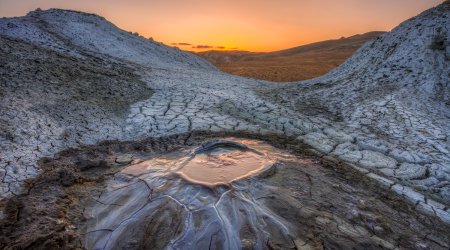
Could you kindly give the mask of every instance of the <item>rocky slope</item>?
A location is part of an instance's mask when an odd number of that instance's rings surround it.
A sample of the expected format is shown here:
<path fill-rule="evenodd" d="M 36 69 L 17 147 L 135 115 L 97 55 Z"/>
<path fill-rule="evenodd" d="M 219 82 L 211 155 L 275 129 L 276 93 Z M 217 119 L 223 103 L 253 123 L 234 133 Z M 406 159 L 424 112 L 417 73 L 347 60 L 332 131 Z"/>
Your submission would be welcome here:
<path fill-rule="evenodd" d="M 293 144 L 307 144 L 314 148 L 315 155 L 327 162 L 344 163 L 358 171 L 356 178 L 375 180 L 381 189 L 398 195 L 408 202 L 414 211 L 438 219 L 439 223 L 450 224 L 450 167 L 449 53 L 450 1 L 446 2 L 405 22 L 391 32 L 366 45 L 342 66 L 320 78 L 292 84 L 277 84 L 238 77 L 222 73 L 198 57 L 122 31 L 98 16 L 63 10 L 36 11 L 19 18 L 4 18 L 0 20 L 0 158 L 1 196 L 0 207 L 5 207 L 11 199 L 28 199 L 27 193 L 34 193 L 30 178 L 46 173 L 37 162 L 44 156 L 51 157 L 61 150 L 88 144 L 94 145 L 104 140 L 137 140 L 149 137 L 189 134 L 183 141 L 188 142 L 190 132 L 203 130 L 240 133 L 249 132 L 260 137 L 276 134 Z M 441 239 L 440 246 L 444 248 L 449 244 Z M 1 217 L 10 216 L 4 209 Z"/>

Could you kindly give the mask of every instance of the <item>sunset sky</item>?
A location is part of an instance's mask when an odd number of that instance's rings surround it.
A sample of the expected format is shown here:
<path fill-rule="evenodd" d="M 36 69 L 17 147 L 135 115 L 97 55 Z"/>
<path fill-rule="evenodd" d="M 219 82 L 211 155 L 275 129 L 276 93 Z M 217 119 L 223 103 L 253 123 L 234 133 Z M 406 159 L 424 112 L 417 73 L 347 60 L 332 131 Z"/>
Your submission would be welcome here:
<path fill-rule="evenodd" d="M 416 15 L 429 8 L 443 2 L 443 0 L 227 0 L 78 0 L 74 1 L 58 0 L 0 0 L 0 17 L 22 16 L 38 7 L 43 9 L 54 8 L 72 9 L 99 14 L 123 29 L 130 31 L 138 32 L 145 37 L 152 37 L 158 41 L 187 50 L 234 49 L 256 51 L 270 51 L 283 49 L 322 40 L 331 39 L 377 30 L 388 31 L 406 19 Z"/>

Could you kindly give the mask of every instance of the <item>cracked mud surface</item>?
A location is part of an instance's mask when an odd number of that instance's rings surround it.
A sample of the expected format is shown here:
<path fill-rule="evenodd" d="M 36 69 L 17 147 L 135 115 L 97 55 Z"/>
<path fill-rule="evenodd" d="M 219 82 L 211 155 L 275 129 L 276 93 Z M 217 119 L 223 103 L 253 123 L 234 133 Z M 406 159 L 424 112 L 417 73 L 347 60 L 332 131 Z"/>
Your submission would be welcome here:
<path fill-rule="evenodd" d="M 340 193 L 344 198 L 350 194 L 371 201 L 365 209 L 376 215 L 368 221 L 382 221 L 381 239 L 392 244 L 414 248 L 445 247 L 449 227 L 433 225 L 450 224 L 450 100 L 449 84 L 450 38 L 450 1 L 446 2 L 403 23 L 392 31 L 365 45 L 342 66 L 322 77 L 303 82 L 282 84 L 237 77 L 220 72 L 198 57 L 125 32 L 99 16 L 61 10 L 35 11 L 24 17 L 0 18 L 0 219 L 9 221 L 2 225 L 2 244 L 24 246 L 28 244 L 81 246 L 78 221 L 83 218 L 82 209 L 89 205 L 83 198 L 105 189 L 106 181 L 131 162 L 125 152 L 134 152 L 130 143 L 94 146 L 91 154 L 84 145 L 96 145 L 103 140 L 136 141 L 151 137 L 177 135 L 202 131 L 234 133 L 238 135 L 249 133 L 282 149 L 290 145 L 309 145 L 322 160 L 351 168 L 344 175 L 346 182 L 356 185 L 354 190 Z M 284 184 L 296 190 L 304 185 L 317 187 L 319 182 L 314 176 L 342 183 L 340 169 L 322 168 L 321 164 L 313 168 L 317 175 L 306 170 L 296 172 L 295 163 L 286 162 L 287 168 L 270 177 L 252 180 L 259 184 L 283 188 Z M 332 235 L 325 232 L 333 226 L 318 226 L 317 222 L 302 214 L 294 201 L 273 195 L 277 201 L 293 208 L 286 212 L 263 199 L 267 209 L 287 216 L 287 221 L 299 215 L 310 226 L 293 225 L 301 233 L 303 244 L 351 244 L 338 240 L 316 242 Z M 343 210 L 322 204 L 318 206 L 307 204 L 314 210 L 324 208 L 338 219 L 348 219 Z M 161 155 L 176 145 L 184 148 L 185 144 L 173 139 L 153 148 Z M 348 232 L 335 237 L 348 240 L 355 246 L 375 244 L 372 237 L 365 243 L 359 240 L 360 232 L 356 229 L 355 240 L 351 241 Z M 182 221 L 186 213 L 174 202 L 168 202 L 167 214 L 177 214 Z M 80 156 L 75 149 L 66 151 L 67 157 L 48 161 L 45 157 L 54 157 L 63 149 L 82 147 Z M 277 176 L 300 182 L 273 184 Z M 274 133 L 285 139 L 280 146 L 269 138 Z M 324 197 L 335 191 L 333 186 L 323 184 Z M 253 243 L 258 241 L 251 232 L 242 237 Z M 252 196 L 261 194 L 264 188 L 250 191 Z M 398 223 L 389 223 L 393 213 Z M 26 222 L 35 219 L 44 224 Z M 166 222 L 172 227 L 177 220 Z M 436 40 L 445 42 L 436 47 Z M 293 196 L 289 189 L 285 195 Z"/>
<path fill-rule="evenodd" d="M 0 37 L 0 72 L 1 76 L 0 89 L 0 102 L 2 106 L 0 110 L 0 163 L 4 167 L 0 173 L 2 181 L 1 189 L 3 194 L 11 193 L 20 194 L 20 188 L 19 184 L 28 178 L 36 176 L 38 172 L 35 161 L 39 158 L 59 148 L 64 148 L 78 145 L 82 141 L 89 141 L 93 142 L 101 138 L 108 139 L 110 134 L 122 133 L 118 125 L 125 126 L 123 121 L 127 115 L 129 105 L 152 95 L 151 89 L 128 67 L 123 64 L 101 58 L 91 58 L 79 59 L 57 53 L 53 51 L 33 46 L 23 42 Z"/>
<path fill-rule="evenodd" d="M 207 132 L 158 138 L 151 138 L 138 142 L 106 142 L 99 145 L 63 151 L 53 159 L 46 158 L 39 161 L 44 172 L 31 183 L 28 193 L 10 200 L 7 205 L 8 216 L 3 220 L 0 244 L 1 248 L 26 247 L 40 248 L 85 247 L 91 249 L 134 248 L 157 249 L 165 247 L 191 249 L 207 248 L 218 249 L 241 248 L 284 249 L 294 248 L 314 249 L 319 248 L 392 249 L 399 247 L 413 249 L 448 249 L 450 242 L 447 233 L 450 228 L 438 219 L 421 214 L 399 196 L 346 164 L 309 153 L 307 145 L 289 143 L 290 139 L 274 135 L 260 136 L 252 134 L 228 134 Z M 267 143 L 275 146 L 267 153 L 276 163 L 273 167 L 259 174 L 232 182 L 228 185 L 205 186 L 189 182 L 172 172 L 168 173 L 167 165 L 175 164 L 206 143 L 225 138 L 230 141 L 230 135 L 236 141 L 250 147 Z M 151 167 L 128 170 L 137 164 L 151 161 Z M 167 161 L 162 164 L 157 163 L 161 156 Z"/>

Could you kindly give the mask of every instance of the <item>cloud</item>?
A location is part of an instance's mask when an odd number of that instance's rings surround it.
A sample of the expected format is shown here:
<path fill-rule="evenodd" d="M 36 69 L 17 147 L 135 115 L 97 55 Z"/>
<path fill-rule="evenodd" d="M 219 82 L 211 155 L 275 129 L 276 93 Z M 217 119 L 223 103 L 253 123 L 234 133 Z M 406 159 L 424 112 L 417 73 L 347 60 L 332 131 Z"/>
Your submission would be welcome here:
<path fill-rule="evenodd" d="M 171 45 L 186 46 L 190 46 L 193 44 L 182 42 L 178 42 L 180 43 L 171 43 Z"/>
<path fill-rule="evenodd" d="M 197 46 L 192 46 L 192 48 L 201 49 L 208 49 L 213 48 L 213 46 L 207 45 L 195 45 Z"/>
<path fill-rule="evenodd" d="M 223 50 L 227 48 L 225 46 L 221 46 L 205 45 L 193 45 L 192 48 L 195 49 L 216 49 Z"/>

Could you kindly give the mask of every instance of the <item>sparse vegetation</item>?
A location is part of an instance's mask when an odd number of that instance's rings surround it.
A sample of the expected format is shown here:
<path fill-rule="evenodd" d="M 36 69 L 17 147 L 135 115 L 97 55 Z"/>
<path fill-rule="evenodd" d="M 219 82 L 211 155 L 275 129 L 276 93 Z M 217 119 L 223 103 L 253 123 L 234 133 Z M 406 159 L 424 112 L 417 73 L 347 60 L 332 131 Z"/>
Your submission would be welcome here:
<path fill-rule="evenodd" d="M 320 76 L 325 74 L 341 64 L 366 42 L 376 38 L 383 33 L 380 32 L 371 32 L 366 34 L 335 40 L 321 42 L 285 50 L 267 53 L 255 53 L 243 51 L 210 51 L 197 53 L 220 69 L 226 72 L 237 75 L 270 81 L 285 82 L 304 80 Z"/>

